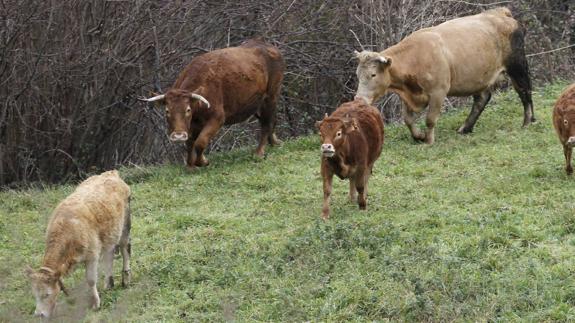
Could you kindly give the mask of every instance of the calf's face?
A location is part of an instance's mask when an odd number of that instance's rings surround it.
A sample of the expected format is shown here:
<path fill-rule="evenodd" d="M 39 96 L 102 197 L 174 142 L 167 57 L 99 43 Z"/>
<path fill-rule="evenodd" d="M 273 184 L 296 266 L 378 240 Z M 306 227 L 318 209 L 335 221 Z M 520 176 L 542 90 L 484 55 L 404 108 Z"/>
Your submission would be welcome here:
<path fill-rule="evenodd" d="M 332 157 L 339 151 L 346 141 L 346 138 L 349 133 L 357 128 L 355 119 L 345 118 L 338 118 L 328 117 L 327 116 L 321 121 L 316 122 L 316 126 L 319 130 L 321 141 L 321 152 L 323 157 Z"/>
<path fill-rule="evenodd" d="M 55 277 L 52 273 L 42 270 L 34 271 L 28 267 L 26 271 L 32 285 L 32 291 L 36 301 L 36 307 L 34 315 L 43 318 L 49 318 L 53 313 L 56 303 L 57 297 L 62 288 L 62 284 L 58 277 Z"/>
<path fill-rule="evenodd" d="M 391 58 L 384 57 L 378 53 L 365 51 L 360 53 L 356 52 L 356 57 L 359 61 L 356 73 L 358 80 L 358 87 L 355 98 L 357 99 L 362 98 L 367 104 L 371 104 L 385 94 L 390 85 L 390 78 L 389 68 L 391 64 Z"/>
<path fill-rule="evenodd" d="M 561 134 L 562 140 L 565 140 L 564 144 L 571 147 L 575 147 L 575 115 L 567 115 L 569 116 L 565 116 L 560 120 L 561 124 Z"/>

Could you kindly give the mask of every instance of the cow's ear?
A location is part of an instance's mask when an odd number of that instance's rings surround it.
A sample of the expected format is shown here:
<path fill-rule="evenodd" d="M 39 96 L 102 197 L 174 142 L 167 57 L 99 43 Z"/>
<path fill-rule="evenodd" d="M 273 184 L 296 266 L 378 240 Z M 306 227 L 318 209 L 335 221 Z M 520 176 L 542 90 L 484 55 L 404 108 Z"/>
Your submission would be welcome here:
<path fill-rule="evenodd" d="M 392 61 L 393 60 L 389 57 L 387 57 L 385 56 L 381 55 L 377 57 L 377 62 L 383 67 L 387 67 L 391 65 Z"/>
<path fill-rule="evenodd" d="M 30 266 L 26 266 L 24 270 L 24 274 L 30 279 L 32 279 L 34 276 L 35 272 Z"/>
<path fill-rule="evenodd" d="M 353 54 L 352 59 L 355 59 L 359 60 L 360 56 L 361 53 L 356 50 L 354 50 Z"/>
<path fill-rule="evenodd" d="M 316 121 L 315 124 L 316 129 L 317 129 L 319 130 L 322 123 L 322 121 Z"/>
<path fill-rule="evenodd" d="M 358 129 L 357 122 L 355 118 L 345 118 L 344 120 L 343 118 L 344 131 L 345 133 L 349 133 Z"/>

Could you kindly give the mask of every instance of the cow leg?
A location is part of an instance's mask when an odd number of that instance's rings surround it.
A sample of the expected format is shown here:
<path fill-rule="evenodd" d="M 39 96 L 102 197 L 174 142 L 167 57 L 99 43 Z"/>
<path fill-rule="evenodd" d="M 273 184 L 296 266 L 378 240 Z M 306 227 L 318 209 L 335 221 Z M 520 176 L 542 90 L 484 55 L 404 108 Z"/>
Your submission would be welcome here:
<path fill-rule="evenodd" d="M 111 246 L 108 250 L 104 250 L 103 256 L 103 260 L 102 258 L 104 269 L 105 289 L 110 289 L 114 287 L 113 272 L 113 266 L 114 252 L 115 246 Z"/>
<path fill-rule="evenodd" d="M 122 286 L 125 287 L 130 283 L 131 277 L 130 263 L 131 251 L 130 233 L 131 229 L 131 219 L 130 202 L 128 202 L 125 218 L 124 226 L 121 238 L 119 243 L 120 249 L 122 256 L 123 261 L 122 282 Z"/>
<path fill-rule="evenodd" d="M 99 309 L 100 305 L 100 298 L 97 290 L 98 264 L 98 257 L 94 257 L 93 259 L 86 261 L 86 278 L 91 295 L 91 305 L 92 309 Z"/>
<path fill-rule="evenodd" d="M 211 139 L 218 131 L 222 127 L 223 122 L 217 119 L 212 119 L 203 127 L 193 145 L 193 149 L 188 151 L 188 160 L 187 164 L 189 170 L 194 170 L 196 166 L 202 167 L 203 166 L 207 166 L 209 163 L 208 159 L 204 156 L 204 152 Z"/>
<path fill-rule="evenodd" d="M 438 119 L 441 112 L 442 105 L 445 98 L 444 95 L 431 96 L 429 103 L 429 108 L 426 117 L 426 126 L 427 128 L 425 134 L 425 142 L 428 144 L 434 144 L 434 130 Z"/>
<path fill-rule="evenodd" d="M 322 160 L 322 166 L 323 188 L 323 195 L 324 193 L 322 212 L 322 218 L 325 220 L 329 219 L 330 207 L 329 208 L 330 197 L 332 190 L 333 172 L 324 165 Z"/>
<path fill-rule="evenodd" d="M 356 202 L 357 198 L 356 194 L 357 192 L 355 180 L 352 176 L 349 180 L 349 198 L 352 203 L 355 202 Z"/>
<path fill-rule="evenodd" d="M 521 100 L 524 107 L 524 119 L 523 126 L 526 126 L 535 121 L 532 98 L 532 86 L 529 73 L 528 63 L 525 55 L 524 42 L 524 30 L 518 29 L 511 34 L 511 53 L 505 62 L 505 66 L 507 73 L 511 79 L 514 88 Z"/>
<path fill-rule="evenodd" d="M 356 181 L 356 187 L 358 194 L 358 201 L 357 199 L 358 205 L 360 210 L 366 210 L 367 202 L 367 180 L 368 176 L 366 172 L 365 174 L 361 174 Z"/>
<path fill-rule="evenodd" d="M 260 123 L 260 128 L 261 128 L 259 144 L 255 152 L 258 157 L 263 157 L 265 152 L 265 147 L 269 140 L 270 143 L 273 132 L 273 123 L 272 119 L 267 110 L 262 112 L 259 119 Z"/>
<path fill-rule="evenodd" d="M 565 145 L 563 146 L 564 150 L 565 159 L 566 161 L 566 165 L 565 169 L 567 174 L 570 175 L 573 173 L 573 169 L 571 164 L 572 154 L 572 147 Z"/>
<path fill-rule="evenodd" d="M 472 133 L 474 126 L 485 107 L 491 98 L 491 90 L 486 90 L 478 94 L 473 96 L 473 100 L 474 100 L 471 111 L 464 123 L 457 131 L 459 134 L 463 134 Z"/>
<path fill-rule="evenodd" d="M 416 116 L 412 109 L 406 104 L 402 102 L 402 109 L 404 121 L 405 125 L 407 126 L 411 133 L 413 139 L 417 141 L 423 141 L 425 138 L 424 134 L 420 132 L 418 128 L 415 124 L 416 120 Z"/>

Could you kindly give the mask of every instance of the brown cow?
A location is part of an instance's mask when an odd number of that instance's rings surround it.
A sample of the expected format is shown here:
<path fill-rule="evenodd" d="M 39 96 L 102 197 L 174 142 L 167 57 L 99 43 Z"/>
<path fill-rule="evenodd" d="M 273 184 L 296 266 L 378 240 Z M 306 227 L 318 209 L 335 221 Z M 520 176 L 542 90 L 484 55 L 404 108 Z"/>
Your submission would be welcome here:
<path fill-rule="evenodd" d="M 565 170 L 568 175 L 573 174 L 573 169 L 571 163 L 572 150 L 575 145 L 575 83 L 567 88 L 559 97 L 554 107 L 553 114 L 553 124 L 557 134 L 563 147 L 566 164 Z"/>
<path fill-rule="evenodd" d="M 92 176 L 80 184 L 75 191 L 60 203 L 53 212 L 47 228 L 46 247 L 42 265 L 37 272 L 27 267 L 26 272 L 32 283 L 32 288 L 36 301 L 35 315 L 47 318 L 51 316 L 56 303 L 57 297 L 60 291 L 66 292 L 61 279 L 71 272 L 76 264 L 86 263 L 86 278 L 91 294 L 91 304 L 93 309 L 98 309 L 100 305 L 100 300 L 96 286 L 97 280 L 97 271 L 100 255 L 103 255 L 106 288 L 113 288 L 112 266 L 115 246 L 119 245 L 123 260 L 122 285 L 128 285 L 130 278 L 130 232 L 131 220 L 129 208 L 130 188 L 119 176 L 117 171 L 108 171 L 100 175 Z"/>
<path fill-rule="evenodd" d="M 462 134 L 472 132 L 474 125 L 491 97 L 492 87 L 504 70 L 509 75 L 524 107 L 524 127 L 535 121 L 531 93 L 531 84 L 526 57 L 524 51 L 524 32 L 507 8 L 497 8 L 475 15 L 451 20 L 434 27 L 422 29 L 413 33 L 397 44 L 381 52 L 364 51 L 360 53 L 356 52 L 359 63 L 356 71 L 359 83 L 356 97 L 364 98 L 370 105 L 388 91 L 397 93 L 403 101 L 403 113 L 405 123 L 410 130 L 413 139 L 431 144 L 434 142 L 434 129 L 446 96 L 473 96 L 474 100 L 472 110 L 464 123 L 457 131 Z M 429 110 L 426 117 L 426 133 L 421 133 L 415 124 L 416 119 L 415 114 L 420 112 L 429 104 Z"/>
<path fill-rule="evenodd" d="M 322 143 L 321 148 L 322 155 L 321 168 L 323 183 L 324 198 L 322 212 L 323 219 L 329 219 L 329 201 L 332 188 L 333 174 L 337 175 L 341 179 L 349 178 L 350 182 L 349 196 L 351 201 L 355 202 L 357 192 L 359 196 L 357 200 L 360 209 L 366 209 L 367 185 L 374 163 L 380 155 L 384 138 L 384 127 L 382 118 L 377 108 L 367 105 L 364 100 L 360 99 L 342 104 L 331 116 L 325 116 L 323 120 L 315 123 L 320 133 Z"/>
<path fill-rule="evenodd" d="M 173 142 L 187 142 L 187 166 L 191 171 L 197 166 L 205 166 L 209 163 L 204 155 L 204 151 L 210 140 L 224 124 L 233 124 L 241 122 L 254 115 L 259 119 L 261 130 L 260 142 L 255 154 L 263 157 L 266 141 L 273 145 L 280 143 L 275 134 L 276 106 L 283 77 L 284 65 L 282 55 L 276 47 L 267 44 L 258 38 L 247 41 L 240 46 L 216 50 L 195 57 L 179 76 L 171 88 L 165 93 L 145 100 L 150 102 L 156 101 L 165 106 L 169 137 Z"/>

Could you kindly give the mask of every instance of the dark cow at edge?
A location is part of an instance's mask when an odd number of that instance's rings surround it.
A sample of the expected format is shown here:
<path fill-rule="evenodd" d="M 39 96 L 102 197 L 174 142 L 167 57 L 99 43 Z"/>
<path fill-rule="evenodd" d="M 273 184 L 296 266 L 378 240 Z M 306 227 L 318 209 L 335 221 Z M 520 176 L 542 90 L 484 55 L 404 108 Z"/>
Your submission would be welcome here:
<path fill-rule="evenodd" d="M 381 52 L 364 51 L 355 55 L 360 60 L 356 71 L 359 83 L 356 97 L 364 98 L 369 105 L 389 91 L 396 93 L 402 98 L 404 121 L 415 140 L 432 144 L 434 140 L 434 129 L 446 96 L 473 96 L 472 110 L 464 123 L 457 131 L 462 134 L 472 132 L 474 125 L 491 97 L 492 87 L 503 71 L 507 72 L 522 102 L 524 109 L 523 127 L 535 121 L 531 93 L 532 89 L 524 47 L 524 31 L 507 8 L 496 8 L 479 14 L 450 20 L 437 26 L 416 31 L 397 44 Z M 421 112 L 426 106 L 430 106 L 426 118 L 426 131 L 422 134 L 415 124 L 416 118 L 415 113 Z"/>
<path fill-rule="evenodd" d="M 324 196 L 322 214 L 324 220 L 329 218 L 329 201 L 332 190 L 332 182 L 334 173 L 341 179 L 349 179 L 350 183 L 349 197 L 351 201 L 355 203 L 357 193 L 357 201 L 360 209 L 366 209 L 367 185 L 374 163 L 381 154 L 384 137 L 384 127 L 382 118 L 377 108 L 367 105 L 364 100 L 359 99 L 354 101 L 343 104 L 329 116 L 325 116 L 323 120 L 317 122 L 316 126 L 319 130 L 321 138 L 321 149 L 322 155 L 321 168 Z"/>
<path fill-rule="evenodd" d="M 210 140 L 224 124 L 233 124 L 241 122 L 254 115 L 259 119 L 261 134 L 259 145 L 256 150 L 257 156 L 263 156 L 266 143 L 275 144 L 280 143 L 275 134 L 276 108 L 284 70 L 284 62 L 281 54 L 277 48 L 266 43 L 260 37 L 246 41 L 239 46 L 216 50 L 195 57 L 179 76 L 171 88 L 165 93 L 144 100 L 149 102 L 156 101 L 165 108 L 169 137 L 172 142 L 187 142 L 187 167 L 192 170 L 197 166 L 205 166 L 210 164 L 204 155 L 204 151 Z"/>
<path fill-rule="evenodd" d="M 571 164 L 572 152 L 573 148 L 575 145 L 575 84 L 572 84 L 560 95 L 554 107 L 553 114 L 553 124 L 557 134 L 563 147 L 566 164 L 565 169 L 567 174 L 570 175 L 574 172 Z"/>

